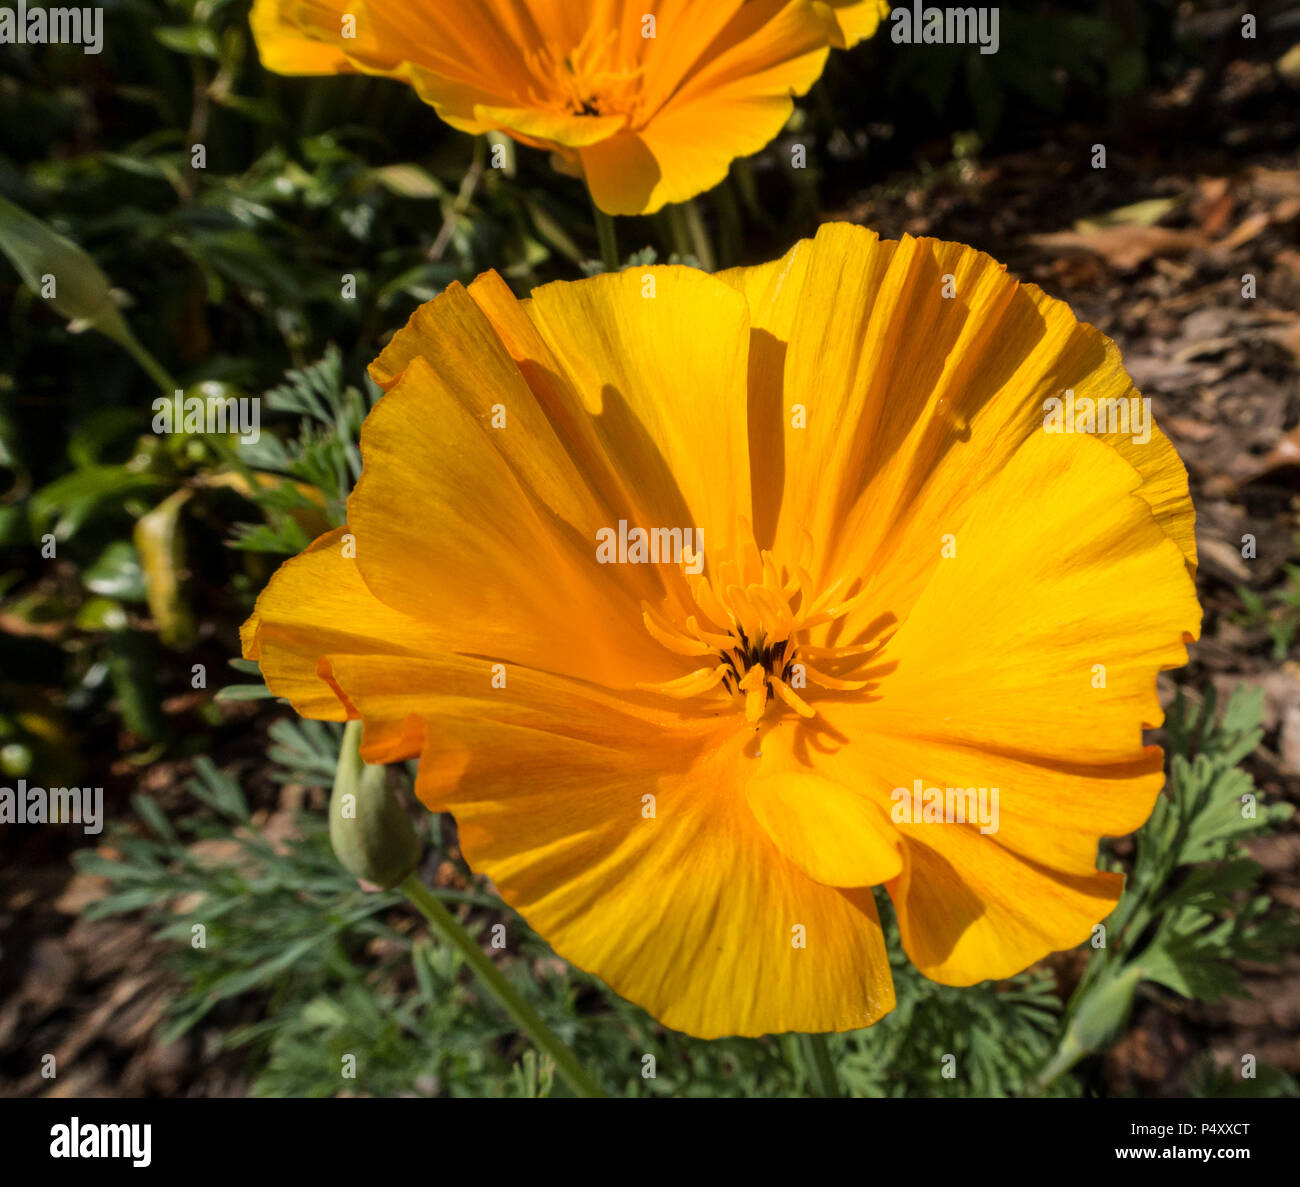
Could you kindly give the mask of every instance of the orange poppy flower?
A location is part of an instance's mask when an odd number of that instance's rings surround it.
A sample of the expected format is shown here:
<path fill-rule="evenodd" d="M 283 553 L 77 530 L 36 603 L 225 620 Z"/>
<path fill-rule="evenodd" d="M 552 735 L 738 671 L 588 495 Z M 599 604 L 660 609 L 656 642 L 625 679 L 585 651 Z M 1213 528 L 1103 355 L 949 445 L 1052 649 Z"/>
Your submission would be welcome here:
<path fill-rule="evenodd" d="M 880 0 L 522 0 L 441 0 L 385 5 L 348 0 L 255 0 L 250 21 L 265 67 L 289 75 L 357 70 L 396 77 L 410 83 L 447 123 L 470 134 L 498 130 L 525 144 L 551 150 L 570 171 L 584 176 L 597 205 L 608 214 L 647 214 L 670 202 L 682 202 L 722 181 L 732 160 L 757 152 L 778 134 L 791 114 L 794 96 L 804 94 L 820 75 L 831 46 L 846 47 L 872 35 L 889 8 Z"/>
<path fill-rule="evenodd" d="M 892 983 L 871 887 L 887 887 L 909 957 L 932 979 L 958 985 L 1011 975 L 1052 951 L 1080 943 L 1117 902 L 1123 878 L 1096 870 L 1098 838 L 1139 828 L 1162 785 L 1162 754 L 1140 732 L 1161 723 L 1155 673 L 1182 664 L 1201 617 L 1193 587 L 1193 516 L 1184 468 L 1166 438 L 1150 425 L 1112 342 L 982 253 L 938 240 L 882 241 L 865 229 L 833 223 L 774 263 L 717 274 L 659 266 L 546 285 L 519 302 L 493 271 L 422 306 L 371 367 L 386 392 L 362 429 L 363 475 L 348 505 L 348 522 L 278 570 L 243 630 L 244 654 L 258 661 L 269 686 L 307 717 L 364 721 L 363 758 L 379 763 L 420 756 L 416 793 L 431 810 L 454 812 L 464 856 L 564 956 L 673 1027 L 700 1036 L 859 1028 L 892 1008 Z M 1133 412 L 1090 433 L 1084 407 Z M 948 788 L 980 793 L 954 818 Z M 1076 419 L 1060 433 L 1053 412 L 1065 400 Z"/>

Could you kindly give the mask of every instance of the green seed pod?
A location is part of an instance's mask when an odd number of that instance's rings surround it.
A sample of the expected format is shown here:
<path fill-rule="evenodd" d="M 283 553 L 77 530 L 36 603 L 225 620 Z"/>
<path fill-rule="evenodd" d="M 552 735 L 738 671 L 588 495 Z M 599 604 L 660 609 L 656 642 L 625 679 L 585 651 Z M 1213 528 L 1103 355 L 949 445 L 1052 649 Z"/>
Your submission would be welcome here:
<path fill-rule="evenodd" d="M 346 727 L 329 809 L 329 827 L 331 844 L 342 865 L 358 879 L 382 889 L 388 889 L 400 883 L 417 867 L 421 854 L 421 846 L 409 818 L 397 799 L 386 787 L 384 766 L 367 766 L 361 759 L 358 750 L 361 732 L 361 722 L 350 722 Z"/>

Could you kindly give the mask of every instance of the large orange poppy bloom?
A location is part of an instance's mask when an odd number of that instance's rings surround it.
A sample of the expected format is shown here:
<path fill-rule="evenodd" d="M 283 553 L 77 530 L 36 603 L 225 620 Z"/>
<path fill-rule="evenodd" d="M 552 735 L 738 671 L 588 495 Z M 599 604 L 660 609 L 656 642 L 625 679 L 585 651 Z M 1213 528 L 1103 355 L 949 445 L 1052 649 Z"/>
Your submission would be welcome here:
<path fill-rule="evenodd" d="M 1045 406 L 1068 390 L 1074 403 L 1137 398 L 1112 342 L 982 253 L 938 240 L 883 241 L 862 228 L 832 223 L 772 264 L 716 274 L 659 266 L 544 286 L 520 302 L 492 271 L 423 305 L 371 368 L 386 391 L 362 430 L 364 473 L 348 505 L 348 522 L 278 570 L 243 630 L 245 656 L 258 660 L 269 687 L 310 718 L 364 720 L 363 757 L 377 763 L 420 756 L 417 794 L 430 809 L 455 813 L 464 855 L 557 951 L 673 1027 L 700 1036 L 853 1029 L 876 1021 L 894 1002 L 871 886 L 888 888 L 908 955 L 932 979 L 958 985 L 1011 975 L 1051 951 L 1080 943 L 1117 902 L 1123 878 L 1096 870 L 1098 838 L 1139 828 L 1162 785 L 1162 754 L 1140 732 L 1161 723 L 1155 673 L 1181 664 L 1201 618 L 1193 587 L 1193 519 L 1184 468 L 1163 434 L 1047 432 Z M 994 788 L 997 830 L 923 812 L 903 819 L 897 791 Z M 634 529 L 659 530 L 653 557 Z"/>
<path fill-rule="evenodd" d="M 649 213 L 707 190 L 723 179 L 732 160 L 757 152 L 779 133 L 792 112 L 792 96 L 804 94 L 820 75 L 830 47 L 847 47 L 873 34 L 889 8 L 882 0 L 437 0 L 386 4 L 357 0 L 255 0 L 251 22 L 264 65 L 290 75 L 357 70 L 404 79 L 450 124 L 473 134 L 497 129 L 528 145 L 549 149 L 585 178 L 597 205 L 609 214 Z"/>

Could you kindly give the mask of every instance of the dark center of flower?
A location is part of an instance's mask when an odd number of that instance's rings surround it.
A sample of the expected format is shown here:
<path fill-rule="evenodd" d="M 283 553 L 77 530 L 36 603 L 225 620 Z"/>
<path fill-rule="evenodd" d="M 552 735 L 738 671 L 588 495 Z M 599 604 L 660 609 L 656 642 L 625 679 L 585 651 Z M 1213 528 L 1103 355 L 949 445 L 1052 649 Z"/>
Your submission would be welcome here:
<path fill-rule="evenodd" d="M 642 108 L 642 66 L 634 54 L 621 46 L 617 30 L 601 31 L 594 26 L 580 43 L 561 56 L 553 47 L 542 45 L 527 54 L 530 72 L 536 81 L 529 97 L 540 106 L 552 105 L 567 113 L 582 116 L 623 116 L 630 126 L 637 126 Z"/>
<path fill-rule="evenodd" d="M 866 645 L 816 646 L 809 634 L 857 608 L 863 595 L 841 597 L 843 581 L 834 582 L 814 597 L 808 589 L 810 555 L 794 566 L 779 566 L 770 552 L 755 547 L 748 523 L 742 523 L 742 544 L 701 571 L 700 558 L 683 559 L 683 571 L 695 612 L 663 612 L 643 603 L 643 620 L 649 633 L 668 650 L 680 655 L 705 659 L 706 665 L 677 679 L 645 687 L 681 699 L 714 692 L 741 703 L 747 721 L 755 725 L 771 707 L 790 709 L 806 719 L 817 714 L 805 698 L 808 689 L 855 690 L 864 687 L 867 681 L 843 678 L 862 664 L 875 648 Z M 824 670 L 830 664 L 837 674 Z"/>
<path fill-rule="evenodd" d="M 739 691 L 744 678 L 755 666 L 761 670 L 764 689 L 769 696 L 772 692 L 770 677 L 775 676 L 788 684 L 793 675 L 794 663 L 793 657 L 797 649 L 793 641 L 787 638 L 769 645 L 762 636 L 753 641 L 748 639 L 743 628 L 738 625 L 736 629 L 737 646 L 717 654 L 728 670 L 723 674 L 722 685 L 730 692 Z"/>

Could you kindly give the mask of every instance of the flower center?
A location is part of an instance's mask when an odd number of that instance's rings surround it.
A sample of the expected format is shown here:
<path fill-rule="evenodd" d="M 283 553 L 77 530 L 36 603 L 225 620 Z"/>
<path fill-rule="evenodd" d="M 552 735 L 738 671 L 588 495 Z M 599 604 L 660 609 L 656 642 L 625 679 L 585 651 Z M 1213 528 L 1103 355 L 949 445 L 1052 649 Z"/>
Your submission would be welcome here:
<path fill-rule="evenodd" d="M 557 47 L 542 45 L 527 55 L 529 66 L 545 95 L 533 91 L 529 97 L 539 106 L 550 106 L 573 115 L 624 115 L 631 126 L 636 122 L 641 100 L 642 66 L 622 60 L 619 51 L 619 30 L 608 30 L 601 34 L 593 27 L 570 52 L 561 54 Z"/>
<path fill-rule="evenodd" d="M 812 556 L 812 538 L 805 536 L 804 557 L 793 567 L 779 565 L 770 551 L 757 549 L 747 524 L 742 524 L 745 543 L 702 571 L 698 557 L 683 557 L 682 570 L 694 604 L 683 614 L 667 614 L 643 603 L 643 620 L 649 633 L 668 650 L 684 656 L 707 658 L 707 664 L 676 680 L 638 686 L 681 699 L 707 695 L 736 703 L 752 725 L 770 711 L 789 709 L 806 719 L 816 716 L 809 689 L 848 691 L 863 688 L 868 681 L 845 678 L 879 650 L 879 644 L 820 646 L 811 643 L 811 633 L 859 607 L 863 593 L 843 598 L 844 580 L 835 581 L 814 598 L 807 568 Z"/>

